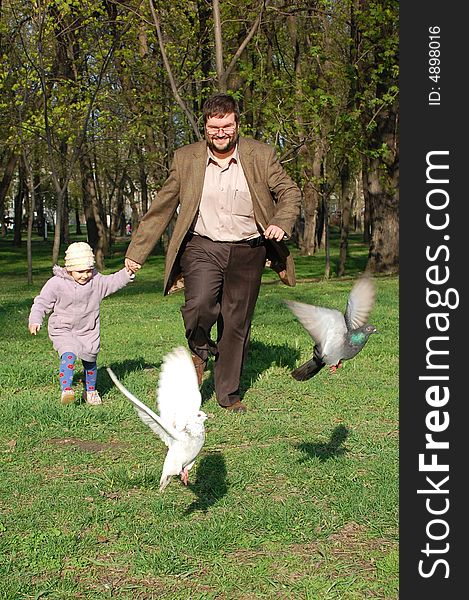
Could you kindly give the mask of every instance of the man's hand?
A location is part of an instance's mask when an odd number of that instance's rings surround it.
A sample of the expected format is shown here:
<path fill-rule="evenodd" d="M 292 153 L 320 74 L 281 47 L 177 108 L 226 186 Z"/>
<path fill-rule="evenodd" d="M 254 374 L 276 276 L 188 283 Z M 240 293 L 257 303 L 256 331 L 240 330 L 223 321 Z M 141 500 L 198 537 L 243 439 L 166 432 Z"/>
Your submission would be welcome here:
<path fill-rule="evenodd" d="M 40 329 L 41 325 L 39 324 L 34 323 L 34 324 L 29 325 L 29 330 L 32 335 L 36 335 L 37 333 Z"/>
<path fill-rule="evenodd" d="M 284 230 L 279 227 L 274 225 L 269 225 L 264 232 L 264 237 L 267 239 L 272 239 L 276 241 L 280 241 L 284 239 L 285 234 Z"/>
<path fill-rule="evenodd" d="M 132 272 L 133 273 L 134 273 L 140 269 L 142 265 L 128 258 L 125 258 L 124 263 L 127 270 Z"/>

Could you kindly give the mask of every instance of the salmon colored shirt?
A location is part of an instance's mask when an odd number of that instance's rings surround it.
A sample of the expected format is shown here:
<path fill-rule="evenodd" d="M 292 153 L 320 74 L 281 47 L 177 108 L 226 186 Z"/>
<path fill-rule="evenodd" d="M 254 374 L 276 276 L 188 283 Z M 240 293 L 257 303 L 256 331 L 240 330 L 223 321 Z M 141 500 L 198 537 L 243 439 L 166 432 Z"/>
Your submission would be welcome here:
<path fill-rule="evenodd" d="M 208 154 L 202 196 L 199 208 L 199 213 L 194 230 L 196 234 L 204 236 L 216 241 L 225 241 L 230 242 L 253 238 L 260 235 L 255 221 L 251 196 L 245 176 L 238 156 L 238 146 L 228 159 L 218 159 L 208 148 Z"/>

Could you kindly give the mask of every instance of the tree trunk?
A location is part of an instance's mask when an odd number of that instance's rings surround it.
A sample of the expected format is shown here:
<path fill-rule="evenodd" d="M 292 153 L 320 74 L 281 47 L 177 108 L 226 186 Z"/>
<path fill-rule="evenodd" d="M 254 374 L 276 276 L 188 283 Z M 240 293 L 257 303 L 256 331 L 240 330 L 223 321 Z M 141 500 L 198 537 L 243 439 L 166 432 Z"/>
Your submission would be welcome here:
<path fill-rule="evenodd" d="M 330 231 L 329 226 L 329 194 L 327 193 L 323 195 L 324 217 L 324 225 L 325 247 L 325 268 L 324 275 L 325 279 L 329 279 L 330 275 L 330 239 L 329 235 Z"/>
<path fill-rule="evenodd" d="M 398 1 L 388 3 L 386 11 L 376 10 L 376 4 L 370 0 L 356 0 L 357 36 L 363 58 L 358 74 L 362 96 L 361 103 L 361 121 L 363 137 L 366 147 L 363 169 L 363 188 L 365 200 L 365 207 L 369 209 L 370 228 L 365 220 L 365 240 L 369 230 L 371 234 L 367 270 L 377 273 L 396 273 L 399 267 L 399 195 L 398 190 L 399 168 L 398 101 L 398 82 L 396 72 L 396 64 L 398 56 L 398 35 L 396 19 L 389 16 L 398 13 Z M 365 219 L 369 216 L 365 209 Z"/>
<path fill-rule="evenodd" d="M 53 265 L 58 264 L 59 259 L 61 239 L 62 224 L 63 216 L 62 218 L 64 200 L 64 196 L 65 190 L 61 189 L 59 184 L 56 188 L 56 197 L 57 205 L 55 215 L 54 234 L 52 256 L 52 261 Z"/>
<path fill-rule="evenodd" d="M 345 272 L 345 266 L 348 253 L 348 239 L 350 226 L 350 222 L 353 208 L 354 192 L 354 187 L 355 183 L 351 176 L 351 174 L 348 161 L 346 161 L 341 171 L 341 203 L 340 201 L 341 211 L 340 239 L 339 262 L 338 260 L 337 274 L 339 276 L 343 276 Z"/>
<path fill-rule="evenodd" d="M 326 216 L 326 206 L 322 198 L 320 198 L 319 201 L 317 213 L 316 225 L 314 242 L 315 246 L 314 245 L 315 250 L 320 248 L 323 246 L 323 242 L 325 230 Z"/>
<path fill-rule="evenodd" d="M 33 183 L 34 199 L 35 209 L 37 221 L 36 222 L 37 227 L 36 228 L 37 234 L 45 240 L 45 224 L 44 203 L 44 199 L 41 185 L 40 168 L 40 164 L 37 159 L 34 164 Z"/>
<path fill-rule="evenodd" d="M 362 184 L 364 203 L 364 211 L 363 218 L 364 216 L 363 227 L 363 241 L 369 245 L 371 241 L 371 233 L 372 229 L 371 224 L 371 219 L 370 208 L 371 202 L 369 189 L 368 184 L 367 170 L 368 166 L 368 162 L 364 160 L 362 171 Z"/>
<path fill-rule="evenodd" d="M 304 171 L 306 182 L 303 191 L 303 207 L 304 227 L 302 239 L 300 241 L 300 253 L 305 256 L 313 255 L 318 245 L 315 234 L 317 230 L 317 226 L 318 222 L 317 218 L 321 200 L 321 196 L 319 188 L 321 177 L 321 167 L 323 155 L 319 145 L 313 150 L 312 146 L 308 145 L 303 147 L 301 151 L 306 164 Z"/>
<path fill-rule="evenodd" d="M 138 191 L 134 185 L 132 180 L 129 178 L 126 179 L 130 188 L 130 192 L 128 196 L 128 200 L 131 208 L 132 213 L 131 222 L 131 230 L 134 231 L 138 226 L 138 224 L 142 215 L 139 211 L 139 204 L 138 199 L 135 198 L 136 194 L 138 198 Z M 125 220 L 123 225 L 125 228 Z"/>
<path fill-rule="evenodd" d="M 141 209 L 143 214 L 145 214 L 149 207 L 148 182 L 148 174 L 146 169 L 145 164 L 141 150 L 140 148 L 138 153 L 139 169 L 139 175 L 141 195 Z"/>
<path fill-rule="evenodd" d="M 377 119 L 377 125 L 375 133 L 374 147 L 386 148 L 381 155 L 369 160 L 369 167 L 367 171 L 367 185 L 370 201 L 370 213 L 372 224 L 371 242 L 367 269 L 375 273 L 396 273 L 399 268 L 399 149 L 397 131 L 398 115 L 396 102 L 386 110 L 382 110 Z"/>
<path fill-rule="evenodd" d="M 109 235 L 110 239 L 114 239 L 122 229 L 122 222 L 125 224 L 124 205 L 124 188 L 126 183 L 127 175 L 125 169 L 121 174 L 118 183 L 117 181 L 116 199 L 111 211 L 111 219 Z"/>
<path fill-rule="evenodd" d="M 27 280 L 29 285 L 33 284 L 32 273 L 32 234 L 34 221 L 35 203 L 35 191 L 34 178 L 31 167 L 28 161 L 25 153 L 24 152 L 22 160 L 25 169 L 27 185 L 29 189 L 29 194 L 27 228 Z"/>
<path fill-rule="evenodd" d="M 84 144 L 84 151 L 80 156 L 80 163 L 83 199 L 83 203 L 86 221 L 88 242 L 93 249 L 98 270 L 104 269 L 104 258 L 108 248 L 106 233 L 106 229 L 103 217 L 102 211 L 96 191 L 92 169 L 86 150 L 86 146 Z"/>
<path fill-rule="evenodd" d="M 5 199 L 9 189 L 18 160 L 18 155 L 12 150 L 8 158 L 0 185 L 0 209 L 1 231 L 2 237 L 5 237 L 7 233 L 7 229 L 5 221 Z"/>
<path fill-rule="evenodd" d="M 378 159 L 373 159 L 371 163 L 368 175 L 368 186 L 370 201 L 370 210 L 372 226 L 371 241 L 367 269 L 375 273 L 397 273 L 399 268 L 399 225 L 398 192 L 386 189 L 381 180 L 382 170 Z"/>
<path fill-rule="evenodd" d="M 27 193 L 26 171 L 22 160 L 19 161 L 18 176 L 18 183 L 17 192 L 14 199 L 14 223 L 13 242 L 13 246 L 20 247 L 22 242 L 23 207 L 25 198 Z"/>
<path fill-rule="evenodd" d="M 317 219 L 318 201 L 317 193 L 311 181 L 307 181 L 303 188 L 303 226 L 300 235 L 299 244 L 300 254 L 304 256 L 311 256 L 315 251 L 315 235 Z"/>
<path fill-rule="evenodd" d="M 68 182 L 70 176 L 65 173 L 68 162 L 68 145 L 64 142 L 60 144 L 60 165 L 55 164 L 52 155 L 52 147 L 49 148 L 50 153 L 49 155 L 50 159 L 51 173 L 56 193 L 56 216 L 54 233 L 53 252 L 53 264 L 58 264 L 61 244 L 68 239 Z"/>
<path fill-rule="evenodd" d="M 364 206 L 363 183 L 363 179 L 361 170 L 355 178 L 355 202 L 353 218 L 354 220 L 354 231 L 357 232 L 358 231 L 363 232 Z"/>
<path fill-rule="evenodd" d="M 194 112 L 197 114 L 201 114 L 203 104 L 210 94 L 210 87 L 205 83 L 209 81 L 212 67 L 209 41 L 207 34 L 209 27 L 211 12 L 207 2 L 203 0 L 197 0 L 198 25 L 200 45 L 200 59 L 203 82 L 199 94 L 199 104 Z"/>
<path fill-rule="evenodd" d="M 70 242 L 69 227 L 69 218 L 70 214 L 69 207 L 69 197 L 68 188 L 65 187 L 63 197 L 63 207 L 62 226 L 61 239 L 61 243 L 67 246 Z"/>
<path fill-rule="evenodd" d="M 80 216 L 80 212 L 78 208 L 75 208 L 75 219 L 76 225 L 75 232 L 77 236 L 81 236 L 81 229 Z"/>

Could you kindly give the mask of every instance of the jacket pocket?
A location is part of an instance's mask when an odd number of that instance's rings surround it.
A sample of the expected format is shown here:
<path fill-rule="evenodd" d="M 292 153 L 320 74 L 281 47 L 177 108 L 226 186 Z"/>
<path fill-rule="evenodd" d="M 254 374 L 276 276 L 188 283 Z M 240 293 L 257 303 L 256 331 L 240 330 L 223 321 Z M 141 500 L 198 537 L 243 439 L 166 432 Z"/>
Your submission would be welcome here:
<path fill-rule="evenodd" d="M 51 328 L 56 330 L 71 331 L 73 326 L 73 320 L 70 316 L 56 313 L 52 313 L 49 318 L 48 325 Z"/>

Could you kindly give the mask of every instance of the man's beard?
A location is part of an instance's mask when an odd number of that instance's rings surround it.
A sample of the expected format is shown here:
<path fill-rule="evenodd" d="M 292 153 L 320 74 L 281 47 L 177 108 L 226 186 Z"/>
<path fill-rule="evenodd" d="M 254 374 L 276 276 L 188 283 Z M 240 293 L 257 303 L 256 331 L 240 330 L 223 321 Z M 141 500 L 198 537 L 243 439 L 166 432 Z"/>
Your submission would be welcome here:
<path fill-rule="evenodd" d="M 237 143 L 239 135 L 237 134 L 231 138 L 226 142 L 226 146 L 222 148 L 215 146 L 213 139 L 207 136 L 206 138 L 207 144 L 209 148 L 212 152 L 227 153 L 231 152 L 235 147 Z"/>

